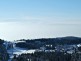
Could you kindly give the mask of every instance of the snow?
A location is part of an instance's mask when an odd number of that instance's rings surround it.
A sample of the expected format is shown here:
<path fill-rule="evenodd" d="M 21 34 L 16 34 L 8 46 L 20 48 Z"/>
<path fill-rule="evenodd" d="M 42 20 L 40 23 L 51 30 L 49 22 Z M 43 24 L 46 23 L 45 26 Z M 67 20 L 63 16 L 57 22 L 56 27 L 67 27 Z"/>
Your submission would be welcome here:
<path fill-rule="evenodd" d="M 69 50 L 71 51 L 67 51 L 67 53 L 71 54 L 75 52 L 74 50 Z"/>
<path fill-rule="evenodd" d="M 14 47 L 6 51 L 9 53 L 10 59 L 7 61 L 11 61 L 14 56 L 15 53 L 17 56 L 18 56 L 22 54 L 33 53 L 37 50 L 30 49 L 32 50 L 28 50 L 23 48 L 16 47 L 14 43 Z"/>
<path fill-rule="evenodd" d="M 79 47 L 81 47 L 81 44 L 76 45 Z"/>
<path fill-rule="evenodd" d="M 15 48 L 8 50 L 9 55 L 10 54 L 14 54 L 19 55 L 24 54 L 27 53 L 25 54 L 30 53 L 34 53 L 36 50 L 31 49 L 31 50 L 22 49 L 22 48 L 15 47 Z"/>
<path fill-rule="evenodd" d="M 9 54 L 10 58 L 8 61 L 11 61 L 14 56 L 15 53 L 17 56 L 18 56 L 22 54 L 23 54 L 27 53 L 25 54 L 29 53 L 33 53 L 37 50 L 28 50 L 16 47 L 15 48 L 8 50 L 7 50 Z"/>

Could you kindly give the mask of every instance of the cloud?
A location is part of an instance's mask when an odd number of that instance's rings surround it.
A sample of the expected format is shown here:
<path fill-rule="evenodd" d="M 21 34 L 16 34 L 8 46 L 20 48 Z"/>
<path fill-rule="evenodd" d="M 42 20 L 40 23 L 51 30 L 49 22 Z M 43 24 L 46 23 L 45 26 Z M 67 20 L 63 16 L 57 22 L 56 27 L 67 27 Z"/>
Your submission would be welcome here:
<path fill-rule="evenodd" d="M 38 24 L 36 23 L 41 24 L 53 25 L 57 25 L 55 24 L 60 25 L 77 25 L 81 24 L 81 20 L 79 19 L 66 18 L 60 17 L 54 17 L 56 16 L 52 17 L 49 17 L 45 16 L 47 17 L 43 16 L 45 17 L 39 16 L 22 16 L 20 17 L 7 18 L 0 18 L 0 22 L 20 22 L 25 23 L 25 22 L 29 23 L 33 23 Z"/>

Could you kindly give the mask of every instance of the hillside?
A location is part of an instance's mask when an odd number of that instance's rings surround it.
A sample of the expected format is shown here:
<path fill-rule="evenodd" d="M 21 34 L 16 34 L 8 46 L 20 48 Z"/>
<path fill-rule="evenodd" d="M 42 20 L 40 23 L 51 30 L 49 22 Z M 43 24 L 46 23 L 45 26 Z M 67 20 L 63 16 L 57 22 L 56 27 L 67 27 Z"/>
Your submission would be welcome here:
<path fill-rule="evenodd" d="M 67 45 L 80 44 L 81 42 L 81 38 L 79 37 L 67 36 L 68 37 L 64 37 L 52 38 L 45 38 L 37 39 L 33 39 L 29 40 L 28 38 L 28 40 L 24 39 L 18 40 L 16 41 L 23 41 L 25 42 L 20 42 L 16 43 L 16 46 L 19 47 L 24 48 L 35 49 L 39 48 L 43 46 L 50 45 L 52 45 L 53 50 L 55 46 L 58 45 Z"/>
<path fill-rule="evenodd" d="M 8 61 L 9 56 L 8 55 L 7 51 L 3 43 L 4 43 L 4 40 L 0 39 L 0 61 Z"/>

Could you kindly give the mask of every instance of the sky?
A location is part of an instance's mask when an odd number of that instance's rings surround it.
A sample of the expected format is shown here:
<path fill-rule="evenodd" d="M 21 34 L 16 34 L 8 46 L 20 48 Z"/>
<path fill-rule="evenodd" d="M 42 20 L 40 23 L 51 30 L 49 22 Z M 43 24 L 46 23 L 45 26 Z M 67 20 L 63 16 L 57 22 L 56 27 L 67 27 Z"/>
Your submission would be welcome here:
<path fill-rule="evenodd" d="M 44 38 L 50 38 L 59 37 L 70 36 L 74 36 L 81 37 L 81 0 L 0 0 L 0 38 L 6 40 L 11 41 L 21 39 L 27 39 Z"/>

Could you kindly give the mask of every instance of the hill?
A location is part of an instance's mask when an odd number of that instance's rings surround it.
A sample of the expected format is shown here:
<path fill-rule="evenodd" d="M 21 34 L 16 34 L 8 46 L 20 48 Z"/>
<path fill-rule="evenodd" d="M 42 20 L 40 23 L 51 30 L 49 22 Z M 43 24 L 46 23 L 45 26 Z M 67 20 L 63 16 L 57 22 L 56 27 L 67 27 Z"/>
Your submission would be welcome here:
<path fill-rule="evenodd" d="M 53 48 L 57 45 L 66 45 L 64 44 L 68 45 L 79 44 L 81 43 L 81 38 L 80 37 L 68 36 L 67 37 L 63 37 L 53 38 L 45 38 L 37 39 L 33 39 L 29 40 L 28 38 L 28 40 L 24 39 L 18 40 L 16 41 L 23 41 L 25 42 L 20 42 L 16 43 L 17 48 L 18 47 L 25 48 L 33 49 L 31 48 L 35 49 L 39 48 L 43 46 L 50 45 L 52 45 L 52 49 Z"/>

